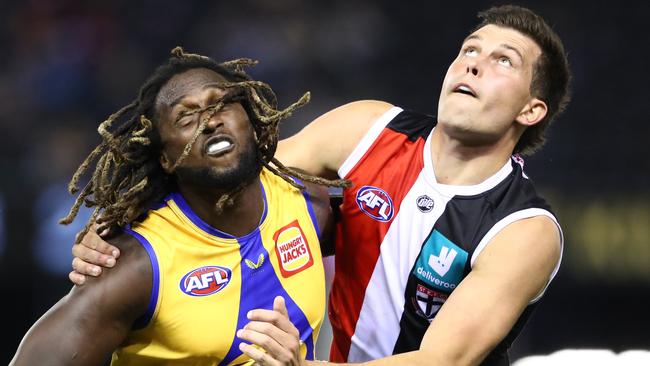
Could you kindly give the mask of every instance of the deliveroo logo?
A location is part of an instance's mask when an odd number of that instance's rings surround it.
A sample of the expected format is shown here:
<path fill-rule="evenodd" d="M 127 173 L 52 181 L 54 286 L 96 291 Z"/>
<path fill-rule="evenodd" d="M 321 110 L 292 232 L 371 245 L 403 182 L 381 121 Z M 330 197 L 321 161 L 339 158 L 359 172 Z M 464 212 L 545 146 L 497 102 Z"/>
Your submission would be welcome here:
<path fill-rule="evenodd" d="M 461 281 L 468 258 L 468 253 L 448 239 L 438 231 L 434 230 L 423 246 L 414 268 L 413 274 L 418 278 L 427 284 L 442 291 L 451 292 Z"/>
<path fill-rule="evenodd" d="M 455 249 L 443 246 L 438 257 L 432 254 L 429 256 L 428 263 L 431 268 L 442 277 L 448 272 L 452 264 L 458 253 Z"/>

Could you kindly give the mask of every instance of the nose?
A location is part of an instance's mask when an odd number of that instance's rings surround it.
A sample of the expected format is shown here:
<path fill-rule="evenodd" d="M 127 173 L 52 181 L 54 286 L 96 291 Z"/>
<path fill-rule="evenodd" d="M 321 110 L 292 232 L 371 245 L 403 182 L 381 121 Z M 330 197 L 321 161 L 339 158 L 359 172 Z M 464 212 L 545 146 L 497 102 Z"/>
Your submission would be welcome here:
<path fill-rule="evenodd" d="M 479 61 L 477 58 L 469 58 L 466 62 L 466 73 L 470 73 L 475 76 L 479 76 L 480 72 Z"/>
<path fill-rule="evenodd" d="M 216 109 L 212 108 L 204 112 L 202 116 L 201 115 L 202 120 L 209 118 L 203 131 L 204 134 L 211 134 L 220 127 L 224 123 L 222 122 L 218 112 Z"/>

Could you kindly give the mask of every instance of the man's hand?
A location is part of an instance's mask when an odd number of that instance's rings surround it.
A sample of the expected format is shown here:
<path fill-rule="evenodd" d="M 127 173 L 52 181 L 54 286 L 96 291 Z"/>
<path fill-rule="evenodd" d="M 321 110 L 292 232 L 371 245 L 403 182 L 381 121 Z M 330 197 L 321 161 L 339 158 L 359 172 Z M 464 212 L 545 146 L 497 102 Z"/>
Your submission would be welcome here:
<path fill-rule="evenodd" d="M 274 299 L 273 310 L 258 309 L 250 311 L 247 316 L 250 321 L 245 327 L 237 332 L 237 336 L 256 345 L 260 348 L 244 343 L 240 343 L 239 349 L 260 365 L 271 365 L 275 366 L 286 365 L 307 365 L 301 355 L 301 347 L 303 346 L 298 329 L 290 321 L 283 296 L 279 296 Z"/>
<path fill-rule="evenodd" d="M 72 253 L 74 257 L 72 264 L 73 271 L 69 273 L 69 278 L 75 285 L 84 285 L 87 275 L 94 276 L 99 276 L 102 272 L 102 267 L 110 268 L 114 266 L 120 254 L 119 249 L 104 241 L 101 236 L 96 233 L 96 227 L 88 231 L 79 244 L 75 244 L 72 248 Z"/>

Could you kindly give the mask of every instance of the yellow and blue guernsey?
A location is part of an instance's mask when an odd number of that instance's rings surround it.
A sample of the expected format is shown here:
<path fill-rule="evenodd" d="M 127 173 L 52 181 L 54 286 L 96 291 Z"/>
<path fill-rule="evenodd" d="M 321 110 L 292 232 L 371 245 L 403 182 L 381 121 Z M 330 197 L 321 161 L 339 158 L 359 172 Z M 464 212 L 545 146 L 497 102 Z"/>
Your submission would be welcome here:
<path fill-rule="evenodd" d="M 151 299 L 147 313 L 139 320 L 122 345 L 113 354 L 112 365 L 236 365 L 254 363 L 237 347 L 243 340 L 236 337 L 236 331 L 248 324 L 247 311 L 257 308 L 271 309 L 274 297 L 278 295 L 284 296 L 291 321 L 295 324 L 304 343 L 300 352 L 308 359 L 313 359 L 315 342 L 324 316 L 325 306 L 325 279 L 319 243 L 319 229 L 308 194 L 302 193 L 279 177 L 264 169 L 260 175 L 265 207 L 258 229 L 242 237 L 235 237 L 211 227 L 198 217 L 179 193 L 172 193 L 165 200 L 164 205 L 150 211 L 147 218 L 141 223 L 134 224 L 127 232 L 136 237 L 148 252 L 153 268 L 153 285 Z"/>

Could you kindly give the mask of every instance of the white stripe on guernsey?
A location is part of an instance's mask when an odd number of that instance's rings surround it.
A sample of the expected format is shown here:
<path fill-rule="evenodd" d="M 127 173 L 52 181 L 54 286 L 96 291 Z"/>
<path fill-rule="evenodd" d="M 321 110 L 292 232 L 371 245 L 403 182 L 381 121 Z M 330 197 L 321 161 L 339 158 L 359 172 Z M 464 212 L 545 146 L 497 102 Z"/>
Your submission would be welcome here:
<path fill-rule="evenodd" d="M 514 212 L 507 216 L 495 224 L 480 241 L 471 258 L 471 266 L 473 267 L 476 260 L 480 254 L 494 237 L 504 228 L 508 225 L 516 221 L 537 216 L 545 216 L 550 218 L 556 225 L 560 234 L 560 257 L 545 286 L 535 298 L 530 301 L 531 304 L 539 300 L 543 295 L 546 289 L 557 273 L 561 264 L 564 239 L 562 230 L 555 216 L 545 209 L 537 208 L 530 208 Z"/>
<path fill-rule="evenodd" d="M 402 201 L 398 215 L 394 219 L 380 246 L 380 255 L 366 290 L 364 300 L 352 339 L 347 362 L 361 362 L 391 355 L 400 332 L 400 320 L 404 311 L 405 291 L 410 272 L 421 250 L 421 246 L 436 222 L 443 213 L 450 198 L 441 196 L 429 185 L 421 172 L 408 193 Z M 416 208 L 416 201 L 418 197 L 426 194 L 434 200 L 433 210 L 424 214 Z"/>
<path fill-rule="evenodd" d="M 338 171 L 339 177 L 345 178 L 363 156 L 371 146 L 379 135 L 392 119 L 402 111 L 402 108 L 396 107 L 392 107 L 377 119 L 351 153 L 342 164 Z"/>
<path fill-rule="evenodd" d="M 451 197 L 455 195 L 462 196 L 467 196 L 476 195 L 487 191 L 493 188 L 505 179 L 513 170 L 511 160 L 509 158 L 504 165 L 497 172 L 480 183 L 475 185 L 450 185 L 438 183 L 435 175 L 435 171 L 432 160 L 431 145 L 432 135 L 435 128 L 427 139 L 424 147 L 423 154 L 426 178 L 441 193 Z"/>

